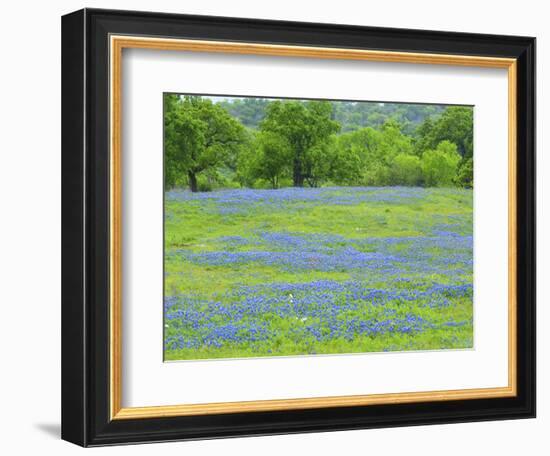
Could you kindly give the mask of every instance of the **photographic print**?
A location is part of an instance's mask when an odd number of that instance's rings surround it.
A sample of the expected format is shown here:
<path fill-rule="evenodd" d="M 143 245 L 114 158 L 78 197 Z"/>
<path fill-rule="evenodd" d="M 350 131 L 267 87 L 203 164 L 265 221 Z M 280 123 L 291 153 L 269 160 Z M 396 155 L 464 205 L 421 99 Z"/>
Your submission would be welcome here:
<path fill-rule="evenodd" d="M 378 352 L 464 349 L 473 348 L 473 106 L 302 99 L 164 93 L 164 359 L 168 361 L 202 359 L 324 355 Z"/>

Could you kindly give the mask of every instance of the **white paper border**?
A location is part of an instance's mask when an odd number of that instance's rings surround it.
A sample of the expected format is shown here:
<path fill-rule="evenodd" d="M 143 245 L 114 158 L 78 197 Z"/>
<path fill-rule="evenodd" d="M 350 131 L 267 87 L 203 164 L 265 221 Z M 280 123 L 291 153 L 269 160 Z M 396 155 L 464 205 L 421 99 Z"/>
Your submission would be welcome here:
<path fill-rule="evenodd" d="M 508 162 L 507 140 L 508 128 L 508 101 L 507 70 L 497 69 L 256 56 L 126 49 L 123 53 L 122 129 L 123 221 L 122 406 L 126 407 L 404 392 L 507 386 L 508 376 L 507 228 Z M 218 94 L 462 104 L 475 105 L 474 144 L 475 167 L 474 218 L 474 256 L 475 350 L 441 351 L 221 360 L 162 363 L 163 305 L 162 301 L 163 271 L 162 92 L 181 92 Z"/>

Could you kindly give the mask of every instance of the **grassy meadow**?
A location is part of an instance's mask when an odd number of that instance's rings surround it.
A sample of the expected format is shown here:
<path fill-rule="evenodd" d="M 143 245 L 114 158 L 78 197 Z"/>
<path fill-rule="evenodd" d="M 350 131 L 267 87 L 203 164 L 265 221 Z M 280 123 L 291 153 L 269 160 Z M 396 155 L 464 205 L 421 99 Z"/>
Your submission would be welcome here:
<path fill-rule="evenodd" d="M 339 187 L 218 190 L 204 193 L 174 188 L 165 192 L 165 360 L 175 360 L 445 349 L 460 349 L 473 347 L 473 192 L 471 188 L 388 187 Z"/>

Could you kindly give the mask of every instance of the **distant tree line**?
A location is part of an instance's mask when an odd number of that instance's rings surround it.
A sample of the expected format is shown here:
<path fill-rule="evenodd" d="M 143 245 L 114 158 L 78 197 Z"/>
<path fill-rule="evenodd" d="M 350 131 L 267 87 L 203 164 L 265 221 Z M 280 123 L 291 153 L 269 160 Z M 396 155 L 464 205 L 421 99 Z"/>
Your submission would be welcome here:
<path fill-rule="evenodd" d="M 439 114 L 446 108 L 441 105 L 415 104 L 368 102 L 339 101 L 332 104 L 332 119 L 337 121 L 340 125 L 340 132 L 353 131 L 369 125 L 374 128 L 380 128 L 388 118 L 398 121 L 404 134 L 413 135 L 416 129 L 427 117 Z M 234 98 L 230 100 L 222 100 L 218 104 L 223 107 L 234 117 L 241 121 L 244 126 L 254 129 L 258 129 L 261 122 L 265 116 L 266 108 L 273 101 L 266 98 Z"/>
<path fill-rule="evenodd" d="M 192 192 L 231 187 L 276 188 L 287 186 L 304 187 L 318 187 L 322 185 L 375 186 L 401 185 L 473 187 L 473 111 L 471 107 L 396 104 L 254 99 L 213 102 L 209 99 L 195 96 L 165 95 L 165 184 L 167 188 L 188 186 Z M 342 118 L 348 119 L 342 129 Z"/>

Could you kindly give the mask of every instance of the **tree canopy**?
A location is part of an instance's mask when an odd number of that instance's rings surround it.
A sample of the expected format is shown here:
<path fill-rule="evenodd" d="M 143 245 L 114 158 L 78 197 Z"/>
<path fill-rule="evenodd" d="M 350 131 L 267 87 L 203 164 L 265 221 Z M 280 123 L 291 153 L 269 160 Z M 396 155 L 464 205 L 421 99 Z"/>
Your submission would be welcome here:
<path fill-rule="evenodd" d="M 264 120 L 260 124 L 260 131 L 275 133 L 286 140 L 292 151 L 292 173 L 293 185 L 301 188 L 306 180 L 310 185 L 318 180 L 317 171 L 315 160 L 318 155 L 319 147 L 327 141 L 331 134 L 336 133 L 339 128 L 339 124 L 331 119 L 332 106 L 329 102 L 311 101 L 303 103 L 296 101 L 276 101 L 269 104 Z"/>
<path fill-rule="evenodd" d="M 473 152 L 473 109 L 469 107 L 455 106 L 449 106 L 435 121 L 429 117 L 419 128 L 420 133 L 417 143 L 417 150 L 421 153 L 427 150 L 436 148 L 439 143 L 446 140 L 456 144 L 458 153 L 466 159 L 472 158 Z"/>
<path fill-rule="evenodd" d="M 230 165 L 244 140 L 244 130 L 241 124 L 227 113 L 223 108 L 214 104 L 210 100 L 199 97 L 167 95 L 165 102 L 165 182 L 167 187 L 174 187 L 186 175 L 191 191 L 198 191 L 197 177 L 201 172 L 225 165 Z"/>
<path fill-rule="evenodd" d="M 277 100 L 258 98 L 212 100 L 207 97 L 166 95 L 164 124 L 165 138 L 165 184 L 167 188 L 188 186 L 191 191 L 243 186 L 259 188 L 268 188 L 334 185 L 367 186 L 403 185 L 408 186 L 473 186 L 473 111 L 472 107 L 386 103 Z"/>

